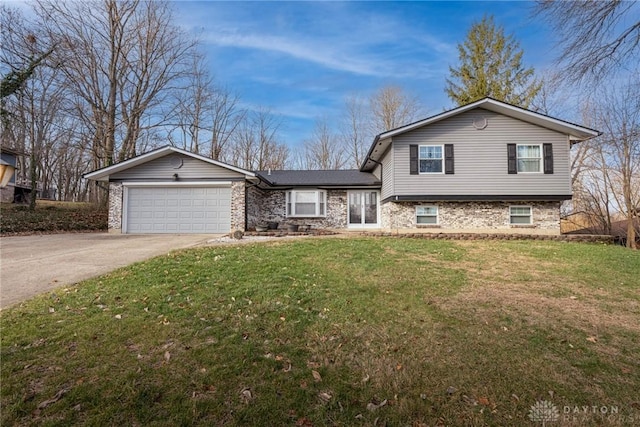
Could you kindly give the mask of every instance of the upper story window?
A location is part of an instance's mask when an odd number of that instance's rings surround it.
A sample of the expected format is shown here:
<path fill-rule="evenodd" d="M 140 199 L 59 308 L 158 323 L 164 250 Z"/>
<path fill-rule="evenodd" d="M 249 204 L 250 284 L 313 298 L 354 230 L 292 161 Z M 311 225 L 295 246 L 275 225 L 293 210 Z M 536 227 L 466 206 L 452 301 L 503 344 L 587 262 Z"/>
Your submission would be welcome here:
<path fill-rule="evenodd" d="M 324 217 L 326 214 L 326 191 L 322 190 L 292 190 L 286 192 L 286 212 L 288 217 Z"/>
<path fill-rule="evenodd" d="M 517 147 L 517 173 L 538 172 L 536 173 L 542 172 L 542 145 L 519 145 Z"/>
<path fill-rule="evenodd" d="M 419 148 L 419 173 L 443 173 L 443 146 L 439 145 L 421 145 Z"/>

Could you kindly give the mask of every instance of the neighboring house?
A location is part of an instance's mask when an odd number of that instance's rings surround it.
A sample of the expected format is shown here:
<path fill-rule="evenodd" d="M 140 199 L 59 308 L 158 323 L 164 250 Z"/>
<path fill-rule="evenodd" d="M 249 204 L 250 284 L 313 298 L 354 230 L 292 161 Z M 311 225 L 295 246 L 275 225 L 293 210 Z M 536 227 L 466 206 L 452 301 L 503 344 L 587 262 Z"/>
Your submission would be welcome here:
<path fill-rule="evenodd" d="M 10 179 L 6 187 L 0 189 L 0 201 L 2 202 L 9 203 L 13 202 L 14 198 L 15 190 L 15 172 Z M 13 150 L 4 147 L 0 147 L 0 159 L 10 165 L 14 168 L 17 168 L 17 157 L 19 153 Z"/>
<path fill-rule="evenodd" d="M 560 203 L 572 197 L 569 154 L 571 145 L 598 135 L 596 131 L 491 99 L 486 98 L 478 101 L 378 135 L 373 142 L 365 160 L 359 170 L 308 171 L 249 171 L 172 147 L 164 147 L 112 166 L 89 173 L 85 178 L 108 182 L 110 203 L 109 230 L 130 233 L 213 233 L 252 229 L 259 223 L 270 221 L 304 224 L 315 227 L 345 229 L 418 230 L 428 232 L 513 232 L 560 234 Z"/>
<path fill-rule="evenodd" d="M 0 201 L 7 203 L 28 203 L 32 191 L 30 182 L 25 177 L 25 172 L 22 168 L 28 159 L 28 155 L 20 151 L 7 147 L 0 147 L 0 158 L 4 161 L 12 166 L 16 169 L 8 184 L 5 188 L 0 189 Z"/>

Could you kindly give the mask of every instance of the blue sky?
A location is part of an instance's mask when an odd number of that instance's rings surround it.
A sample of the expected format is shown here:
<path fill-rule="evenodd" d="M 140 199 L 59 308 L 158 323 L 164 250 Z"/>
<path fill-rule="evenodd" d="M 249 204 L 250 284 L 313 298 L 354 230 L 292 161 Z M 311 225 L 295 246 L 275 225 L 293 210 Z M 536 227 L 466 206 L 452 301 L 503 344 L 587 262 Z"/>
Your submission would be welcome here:
<path fill-rule="evenodd" d="M 458 64 L 457 44 L 463 42 L 470 25 L 485 14 L 494 15 L 497 24 L 503 26 L 508 34 L 513 34 L 524 50 L 524 62 L 540 71 L 551 67 L 554 59 L 556 42 L 548 26 L 532 14 L 533 2 L 246 2 L 180 1 L 175 4 L 180 24 L 201 38 L 211 72 L 217 80 L 239 94 L 246 108 L 268 107 L 283 117 L 282 140 L 292 146 L 298 145 L 311 134 L 316 119 L 322 117 L 332 120 L 339 115 L 346 96 L 353 92 L 366 95 L 387 84 L 399 85 L 418 98 L 424 107 L 425 117 L 453 106 L 444 91 L 449 65 Z"/>

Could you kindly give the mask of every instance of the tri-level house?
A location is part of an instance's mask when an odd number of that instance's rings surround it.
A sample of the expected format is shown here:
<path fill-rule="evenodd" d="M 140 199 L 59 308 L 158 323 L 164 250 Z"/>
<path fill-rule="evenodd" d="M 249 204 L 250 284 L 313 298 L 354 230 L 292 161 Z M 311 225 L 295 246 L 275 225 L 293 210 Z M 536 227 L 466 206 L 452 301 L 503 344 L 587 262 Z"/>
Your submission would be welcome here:
<path fill-rule="evenodd" d="M 570 149 L 572 145 L 599 135 L 597 131 L 488 98 L 379 134 L 374 140 L 359 170 L 300 171 L 296 170 L 249 171 L 176 148 L 167 146 L 111 166 L 87 174 L 85 178 L 109 182 L 109 227 L 111 231 L 130 233 L 227 233 L 234 230 L 252 230 L 258 223 L 271 222 L 304 224 L 313 227 L 350 230 L 377 229 L 398 231 L 524 233 L 560 234 L 560 202 L 571 199 Z"/>

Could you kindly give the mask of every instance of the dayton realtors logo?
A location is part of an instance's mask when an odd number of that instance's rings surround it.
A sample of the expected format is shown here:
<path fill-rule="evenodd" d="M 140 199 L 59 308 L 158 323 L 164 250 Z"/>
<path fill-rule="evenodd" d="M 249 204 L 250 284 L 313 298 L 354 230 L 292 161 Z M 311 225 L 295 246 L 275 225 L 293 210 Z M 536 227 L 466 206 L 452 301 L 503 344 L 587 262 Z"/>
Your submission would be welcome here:
<path fill-rule="evenodd" d="M 561 410 L 551 402 L 546 400 L 541 400 L 532 405 L 529 411 L 529 419 L 536 423 L 542 423 L 542 427 L 550 423 L 571 423 L 571 425 L 596 422 L 601 425 L 608 424 L 632 423 L 638 421 L 638 416 L 633 414 L 622 414 L 617 406 L 604 406 L 594 405 L 586 406 L 566 405 L 561 407 Z"/>
<path fill-rule="evenodd" d="M 550 402 L 545 400 L 537 401 L 531 408 L 529 412 L 529 417 L 531 421 L 537 422 L 541 422 L 543 427 L 549 422 L 554 422 L 558 421 L 560 417 L 560 413 L 557 407 Z"/>

